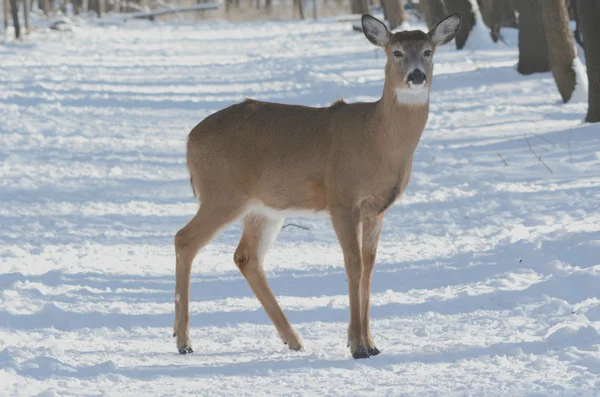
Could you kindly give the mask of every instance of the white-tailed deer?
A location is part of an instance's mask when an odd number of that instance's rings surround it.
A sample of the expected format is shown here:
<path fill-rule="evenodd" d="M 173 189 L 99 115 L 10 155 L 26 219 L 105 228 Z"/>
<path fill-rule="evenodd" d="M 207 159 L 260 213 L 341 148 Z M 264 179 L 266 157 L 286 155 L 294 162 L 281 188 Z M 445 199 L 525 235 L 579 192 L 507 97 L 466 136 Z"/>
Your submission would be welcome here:
<path fill-rule="evenodd" d="M 176 265 L 175 316 L 174 331 L 179 352 L 184 354 L 193 352 L 189 332 L 189 293 L 192 262 L 199 250 L 206 245 L 222 227 L 240 218 L 244 218 L 244 231 L 233 259 L 273 323 L 282 340 L 291 350 L 300 350 L 302 345 L 271 291 L 262 268 L 265 255 L 281 228 L 284 217 L 291 214 L 323 212 L 329 215 L 342 249 L 349 288 L 350 321 L 348 331 L 348 342 L 353 358 L 365 358 L 379 353 L 371 335 L 369 321 L 371 278 L 384 214 L 405 189 L 409 180 L 414 153 L 428 118 L 434 52 L 437 47 L 451 41 L 459 29 L 461 16 L 454 14 L 439 22 L 428 34 L 421 31 L 406 31 L 392 34 L 383 23 L 368 14 L 362 17 L 363 32 L 370 42 L 384 49 L 387 57 L 382 98 L 375 102 L 346 104 L 342 100 L 325 109 L 246 100 L 215 113 L 205 119 L 190 132 L 187 147 L 187 160 L 192 186 L 200 203 L 198 213 L 175 236 Z"/>

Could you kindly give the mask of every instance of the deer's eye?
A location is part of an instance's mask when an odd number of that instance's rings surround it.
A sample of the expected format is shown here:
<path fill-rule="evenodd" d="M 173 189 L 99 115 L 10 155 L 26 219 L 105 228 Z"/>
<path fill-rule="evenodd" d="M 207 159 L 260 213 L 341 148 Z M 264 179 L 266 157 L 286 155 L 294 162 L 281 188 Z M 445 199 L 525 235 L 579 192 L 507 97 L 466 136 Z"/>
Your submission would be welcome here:
<path fill-rule="evenodd" d="M 424 56 L 426 57 L 430 57 L 432 55 L 432 51 L 431 50 L 428 50 L 424 51 Z"/>
<path fill-rule="evenodd" d="M 400 51 L 393 51 L 393 55 L 398 58 L 403 57 L 403 53 Z"/>

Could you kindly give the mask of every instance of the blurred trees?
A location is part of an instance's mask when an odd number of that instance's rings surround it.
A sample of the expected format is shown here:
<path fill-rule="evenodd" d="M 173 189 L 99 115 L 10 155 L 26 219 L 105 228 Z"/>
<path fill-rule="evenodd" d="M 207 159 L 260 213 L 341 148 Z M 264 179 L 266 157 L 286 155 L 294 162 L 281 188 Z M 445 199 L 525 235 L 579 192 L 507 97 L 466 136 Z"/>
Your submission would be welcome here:
<path fill-rule="evenodd" d="M 527 1 L 517 1 L 516 4 L 519 15 L 519 19 L 518 26 L 519 30 L 518 35 L 519 59 L 517 68 L 520 74 L 528 74 L 551 71 L 548 61 L 548 51 L 541 10 L 540 0 L 529 0 Z"/>
<path fill-rule="evenodd" d="M 476 22 L 475 15 L 469 0 L 445 0 L 448 14 L 460 13 L 462 17 L 461 27 L 455 37 L 456 49 L 463 49 L 471 31 Z"/>
<path fill-rule="evenodd" d="M 421 12 L 428 28 L 431 29 L 441 19 L 449 14 L 444 0 L 420 0 L 420 6 Z"/>
<path fill-rule="evenodd" d="M 10 9 L 13 23 L 13 25 L 15 32 L 15 36 L 17 39 L 21 37 L 21 33 L 20 24 L 18 16 L 18 1 L 16 0 L 10 0 L 10 5 Z M 4 0 L 5 2 L 9 1 L 9 0 Z"/>
<path fill-rule="evenodd" d="M 351 13 L 356 14 L 362 14 L 369 13 L 369 8 L 367 0 L 350 0 L 351 8 Z"/>
<path fill-rule="evenodd" d="M 577 0 L 577 17 L 582 35 L 586 61 L 589 86 L 588 97 L 588 109 L 586 117 L 586 122 L 600 122 L 600 5 L 598 0 Z"/>
<path fill-rule="evenodd" d="M 384 17 L 389 23 L 389 29 L 391 30 L 395 29 L 405 22 L 407 18 L 406 13 L 404 7 L 404 0 L 381 0 L 382 8 L 383 6 Z"/>

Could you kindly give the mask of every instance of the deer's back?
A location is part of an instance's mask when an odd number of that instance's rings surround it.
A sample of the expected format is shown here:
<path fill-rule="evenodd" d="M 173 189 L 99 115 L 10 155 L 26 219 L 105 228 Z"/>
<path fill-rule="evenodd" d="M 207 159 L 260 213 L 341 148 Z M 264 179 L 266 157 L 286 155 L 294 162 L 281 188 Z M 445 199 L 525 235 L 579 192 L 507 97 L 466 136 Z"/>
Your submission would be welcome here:
<path fill-rule="evenodd" d="M 194 186 L 199 192 L 201 201 L 202 192 L 217 189 L 232 189 L 223 185 L 233 185 L 238 193 L 242 192 L 263 201 L 272 201 L 281 198 L 281 202 L 264 203 L 274 208 L 283 207 L 283 201 L 293 199 L 298 208 L 326 207 L 325 178 L 332 138 L 331 113 L 339 110 L 334 107 L 320 108 L 286 105 L 247 100 L 214 113 L 196 126 L 189 135 L 187 160 Z"/>

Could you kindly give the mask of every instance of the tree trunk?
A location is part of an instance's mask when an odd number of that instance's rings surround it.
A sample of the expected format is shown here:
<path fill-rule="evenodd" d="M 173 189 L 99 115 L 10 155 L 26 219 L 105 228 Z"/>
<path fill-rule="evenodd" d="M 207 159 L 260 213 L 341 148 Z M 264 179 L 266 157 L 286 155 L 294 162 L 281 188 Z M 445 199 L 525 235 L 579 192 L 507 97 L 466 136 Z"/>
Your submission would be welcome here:
<path fill-rule="evenodd" d="M 27 0 L 22 0 L 23 6 L 23 14 L 24 22 L 25 34 L 29 34 L 30 29 L 29 18 L 29 1 Z"/>
<path fill-rule="evenodd" d="M 548 58 L 548 50 L 544 25 L 541 13 L 541 7 L 540 0 L 517 1 L 517 10 L 519 14 L 518 31 L 519 60 L 517 69 L 519 73 L 526 75 L 534 73 L 548 72 L 550 69 Z"/>
<path fill-rule="evenodd" d="M 387 19 L 389 23 L 389 29 L 391 30 L 395 29 L 403 23 L 407 19 L 406 14 L 404 8 L 404 0 L 383 0 L 381 5 L 384 5 L 385 14 Z"/>
<path fill-rule="evenodd" d="M 577 10 L 584 46 L 589 86 L 588 97 L 588 109 L 586 119 L 587 122 L 600 122 L 600 4 L 595 0 L 577 0 Z"/>
<path fill-rule="evenodd" d="M 44 14 L 46 18 L 49 18 L 50 12 L 50 4 L 49 0 L 43 0 L 42 2 L 42 6 Z"/>
<path fill-rule="evenodd" d="M 490 0 L 492 3 L 490 26 L 491 30 L 490 34 L 493 41 L 497 43 L 500 38 L 500 29 L 503 25 L 504 11 L 504 3 L 500 0 Z"/>
<path fill-rule="evenodd" d="M 298 9 L 300 16 L 300 17 L 303 21 L 305 19 L 303 7 L 303 0 L 294 0 L 297 4 Z"/>
<path fill-rule="evenodd" d="M 479 7 L 481 12 L 484 23 L 490 28 L 492 28 L 493 24 L 492 19 L 492 12 L 495 1 L 496 2 L 499 0 L 478 0 Z"/>
<path fill-rule="evenodd" d="M 18 4 L 17 0 L 10 0 L 10 7 L 13 21 L 13 25 L 15 30 L 15 38 L 18 39 L 21 37 L 20 25 L 18 15 Z"/>
<path fill-rule="evenodd" d="M 564 103 L 570 100 L 575 87 L 576 78 L 572 65 L 576 55 L 569 25 L 568 14 L 564 0 L 542 0 L 542 15 L 548 47 L 548 57 L 550 68 Z"/>
<path fill-rule="evenodd" d="M 455 38 L 456 46 L 457 49 L 462 49 L 465 45 L 469 35 L 475 23 L 475 16 L 472 10 L 471 4 L 469 0 L 446 0 L 447 9 L 449 14 L 456 13 L 460 13 L 462 17 L 462 22 L 459 30 Z"/>
<path fill-rule="evenodd" d="M 448 12 L 446 4 L 444 0 L 420 0 L 419 5 L 420 5 L 423 16 L 428 28 L 431 29 L 438 22 L 444 17 L 448 15 Z"/>
<path fill-rule="evenodd" d="M 516 4 L 520 2 L 519 0 L 504 0 L 502 2 L 504 7 L 503 18 L 503 24 L 502 26 L 506 27 L 510 27 L 517 28 L 517 20 L 515 11 L 517 7 Z"/>
<path fill-rule="evenodd" d="M 4 29 L 5 33 L 8 27 L 8 13 L 9 15 L 8 8 L 9 10 L 8 0 L 3 0 L 3 19 Z"/>
<path fill-rule="evenodd" d="M 351 0 L 351 13 L 354 14 L 365 14 L 369 12 L 369 8 L 368 5 L 367 0 Z"/>

